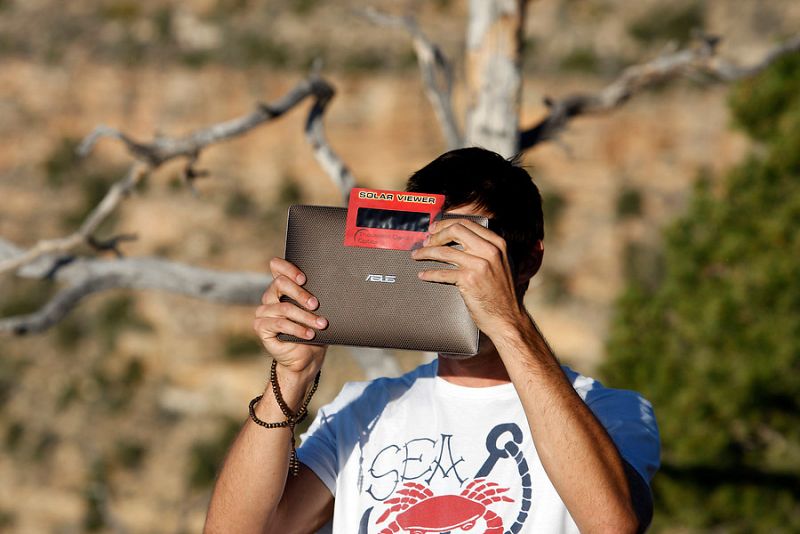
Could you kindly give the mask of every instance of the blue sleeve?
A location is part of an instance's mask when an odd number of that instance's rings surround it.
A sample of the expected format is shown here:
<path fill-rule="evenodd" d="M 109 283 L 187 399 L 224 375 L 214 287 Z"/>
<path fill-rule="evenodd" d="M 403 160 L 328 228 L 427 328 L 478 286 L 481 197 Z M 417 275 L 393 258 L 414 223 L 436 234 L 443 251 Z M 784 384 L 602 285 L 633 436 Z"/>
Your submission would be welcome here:
<path fill-rule="evenodd" d="M 587 393 L 586 400 L 587 404 L 606 429 L 623 458 L 647 481 L 651 481 L 660 465 L 660 441 L 658 428 L 651 403 L 634 391 L 618 390 L 601 387 Z"/>
<path fill-rule="evenodd" d="M 608 388 L 596 380 L 582 376 L 567 368 L 563 368 L 576 390 L 608 432 L 621 455 L 637 472 L 645 481 L 650 482 L 660 466 L 660 438 L 652 404 L 638 393 L 633 391 Z"/>

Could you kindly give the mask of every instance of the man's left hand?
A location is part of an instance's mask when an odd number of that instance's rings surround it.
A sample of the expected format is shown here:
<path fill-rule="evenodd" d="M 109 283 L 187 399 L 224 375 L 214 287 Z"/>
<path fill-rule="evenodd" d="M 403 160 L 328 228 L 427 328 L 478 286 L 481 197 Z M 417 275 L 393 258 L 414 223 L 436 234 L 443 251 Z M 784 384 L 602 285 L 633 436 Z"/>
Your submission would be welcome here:
<path fill-rule="evenodd" d="M 465 219 L 445 219 L 431 224 L 431 233 L 422 247 L 413 251 L 411 256 L 416 260 L 430 260 L 444 262 L 454 265 L 455 269 L 426 270 L 419 273 L 420 278 L 427 281 L 453 284 L 457 286 L 474 321 L 479 329 L 491 338 L 519 324 L 526 315 L 516 296 L 513 278 L 508 260 L 505 240 L 494 232 L 472 221 Z M 463 250 L 448 246 L 452 242 L 460 244 Z"/>

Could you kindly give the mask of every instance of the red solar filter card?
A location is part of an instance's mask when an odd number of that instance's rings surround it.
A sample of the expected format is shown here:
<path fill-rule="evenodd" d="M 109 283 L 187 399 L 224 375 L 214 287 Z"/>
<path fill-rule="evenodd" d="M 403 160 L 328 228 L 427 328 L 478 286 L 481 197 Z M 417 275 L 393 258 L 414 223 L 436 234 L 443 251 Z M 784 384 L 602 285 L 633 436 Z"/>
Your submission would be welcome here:
<path fill-rule="evenodd" d="M 418 193 L 360 188 L 353 188 L 350 194 L 346 223 L 344 245 L 358 247 L 397 250 L 409 250 L 419 247 L 429 233 L 430 223 L 440 218 L 445 197 L 439 194 Z"/>

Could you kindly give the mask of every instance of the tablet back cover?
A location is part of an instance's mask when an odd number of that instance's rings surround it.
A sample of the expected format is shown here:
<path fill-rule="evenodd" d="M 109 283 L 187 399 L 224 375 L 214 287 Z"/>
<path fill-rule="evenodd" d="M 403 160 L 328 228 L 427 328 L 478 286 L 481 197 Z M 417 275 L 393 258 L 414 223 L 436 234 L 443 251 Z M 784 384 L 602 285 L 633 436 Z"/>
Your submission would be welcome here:
<path fill-rule="evenodd" d="M 417 273 L 423 270 L 453 268 L 450 264 L 430 261 L 415 261 L 408 250 L 389 250 L 344 246 L 343 241 L 347 209 L 338 207 L 295 205 L 290 208 L 287 229 L 285 258 L 303 271 L 307 278 L 305 288 L 319 299 L 320 305 L 316 312 L 328 319 L 329 327 L 317 331 L 312 343 L 375 347 L 472 355 L 478 351 L 478 331 L 457 288 L 453 285 L 427 282 L 419 279 Z M 480 216 L 460 216 L 486 226 L 489 220 Z M 309 341 L 280 333 L 280 340 L 309 343 Z"/>

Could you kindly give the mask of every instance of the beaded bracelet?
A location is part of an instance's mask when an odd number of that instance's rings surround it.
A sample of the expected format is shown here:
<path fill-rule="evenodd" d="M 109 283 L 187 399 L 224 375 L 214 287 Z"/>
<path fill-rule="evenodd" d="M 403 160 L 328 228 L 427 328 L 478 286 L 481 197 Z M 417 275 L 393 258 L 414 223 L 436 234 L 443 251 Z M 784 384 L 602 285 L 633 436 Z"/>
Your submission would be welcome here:
<path fill-rule="evenodd" d="M 317 373 L 311 388 L 296 414 L 292 414 L 282 396 L 278 382 L 277 375 L 277 361 L 273 359 L 270 371 L 270 384 L 276 401 L 282 412 L 287 418 L 285 421 L 273 423 L 266 422 L 258 418 L 255 413 L 255 406 L 264 396 L 260 395 L 251 400 L 249 406 L 249 413 L 252 420 L 259 425 L 269 429 L 287 427 L 290 429 L 291 437 L 291 451 L 289 461 L 289 466 L 293 476 L 297 476 L 299 469 L 299 463 L 297 459 L 296 448 L 296 442 L 294 432 L 295 426 L 304 420 L 308 414 L 307 408 L 311 399 L 318 387 L 321 371 Z"/>

